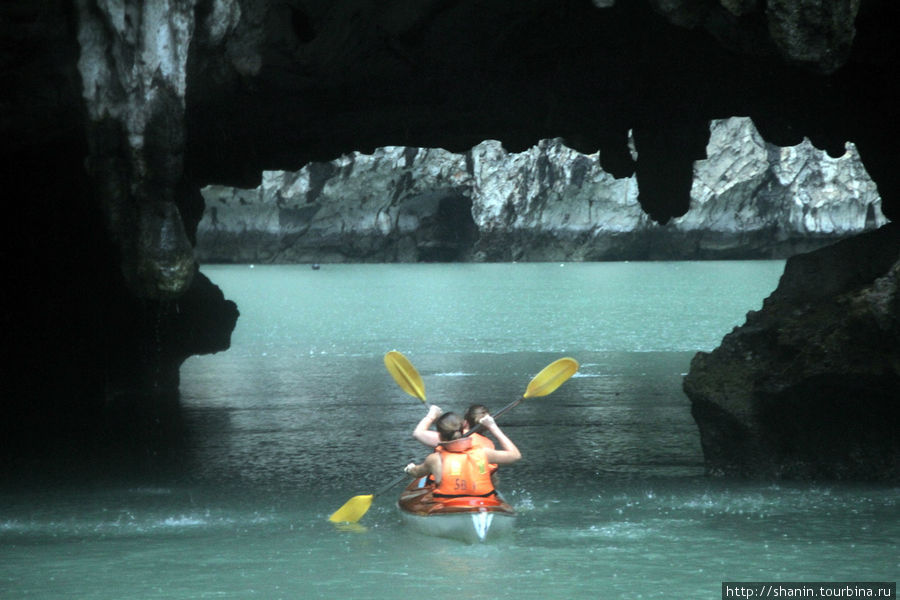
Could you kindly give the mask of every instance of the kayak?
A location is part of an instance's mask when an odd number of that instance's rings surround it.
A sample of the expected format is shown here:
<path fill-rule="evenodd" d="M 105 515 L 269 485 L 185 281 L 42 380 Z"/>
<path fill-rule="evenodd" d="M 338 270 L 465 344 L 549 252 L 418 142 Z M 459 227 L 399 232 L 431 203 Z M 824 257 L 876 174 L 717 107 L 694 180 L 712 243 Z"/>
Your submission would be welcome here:
<path fill-rule="evenodd" d="M 483 542 L 501 537 L 512 531 L 516 514 L 514 508 L 496 495 L 485 497 L 469 497 L 435 498 L 432 493 L 434 484 L 427 484 L 425 476 L 412 481 L 403 491 L 397 503 L 403 522 L 412 529 L 425 534 L 473 543 Z"/>

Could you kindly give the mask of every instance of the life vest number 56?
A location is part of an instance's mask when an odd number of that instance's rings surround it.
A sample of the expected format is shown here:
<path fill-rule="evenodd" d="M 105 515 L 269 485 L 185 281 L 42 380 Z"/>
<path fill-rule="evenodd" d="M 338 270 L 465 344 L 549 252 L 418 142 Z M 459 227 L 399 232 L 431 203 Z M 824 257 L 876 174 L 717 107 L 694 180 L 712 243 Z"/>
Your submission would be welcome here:
<path fill-rule="evenodd" d="M 454 482 L 454 489 L 458 491 L 467 491 L 467 480 L 460 478 L 455 478 Z"/>

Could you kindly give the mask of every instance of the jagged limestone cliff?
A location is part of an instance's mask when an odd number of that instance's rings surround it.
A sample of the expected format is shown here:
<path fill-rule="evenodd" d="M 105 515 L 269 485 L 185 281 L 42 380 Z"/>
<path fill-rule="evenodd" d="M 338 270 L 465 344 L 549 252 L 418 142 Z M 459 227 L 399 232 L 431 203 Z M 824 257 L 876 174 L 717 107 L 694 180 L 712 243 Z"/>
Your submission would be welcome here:
<path fill-rule="evenodd" d="M 780 148 L 764 142 L 748 118 L 732 118 L 713 122 L 706 159 L 695 162 L 690 212 L 661 227 L 643 212 L 638 201 L 639 185 L 634 177 L 616 178 L 602 170 L 598 154 L 585 155 L 566 147 L 562 140 L 545 140 L 523 153 L 508 153 L 496 140 L 481 143 L 464 155 L 437 149 L 381 148 L 371 155 L 352 153 L 329 163 L 314 163 L 296 172 L 265 172 L 261 186 L 250 191 L 213 185 L 203 190 L 208 212 L 199 225 L 197 253 L 202 262 L 297 262 L 493 260 L 594 260 L 763 257 L 785 257 L 885 224 L 876 187 L 866 173 L 852 144 L 836 159 L 816 149 L 806 140 L 794 147 Z"/>

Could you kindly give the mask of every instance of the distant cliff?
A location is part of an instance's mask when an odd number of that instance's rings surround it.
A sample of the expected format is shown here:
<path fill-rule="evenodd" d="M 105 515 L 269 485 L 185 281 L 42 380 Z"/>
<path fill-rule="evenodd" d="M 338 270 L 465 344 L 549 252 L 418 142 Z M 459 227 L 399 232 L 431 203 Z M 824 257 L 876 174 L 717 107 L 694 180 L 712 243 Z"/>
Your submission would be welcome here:
<path fill-rule="evenodd" d="M 507 153 L 497 141 L 485 141 L 463 155 L 440 150 L 397 147 L 380 148 L 370 155 L 354 153 L 327 163 L 313 163 L 296 172 L 265 171 L 261 186 L 251 190 L 214 186 L 202 190 L 208 207 L 198 230 L 196 251 L 199 262 L 319 262 L 702 259 L 711 258 L 781 258 L 807 251 L 884 224 L 878 193 L 851 143 L 842 157 L 832 158 L 805 140 L 797 146 L 782 148 L 765 143 L 748 118 L 713 121 L 706 159 L 695 162 L 690 212 L 662 227 L 641 211 L 635 177 L 617 179 L 600 169 L 599 155 L 583 155 L 565 146 L 562 140 L 545 140 L 523 153 Z"/>

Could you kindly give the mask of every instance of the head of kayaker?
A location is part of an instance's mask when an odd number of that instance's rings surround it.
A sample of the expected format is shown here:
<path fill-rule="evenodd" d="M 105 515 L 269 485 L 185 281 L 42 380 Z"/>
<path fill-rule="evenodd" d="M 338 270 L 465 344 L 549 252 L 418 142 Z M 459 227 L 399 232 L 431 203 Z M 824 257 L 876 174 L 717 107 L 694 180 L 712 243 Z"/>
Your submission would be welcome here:
<path fill-rule="evenodd" d="M 435 422 L 443 413 L 442 409 L 436 405 L 432 405 L 426 414 L 415 427 L 412 435 L 417 440 L 431 448 L 437 446 L 440 441 L 438 432 L 430 429 Z M 466 411 L 463 423 L 463 435 L 477 426 L 481 418 L 489 414 L 487 407 L 481 404 L 471 404 Z M 474 444 L 485 447 L 494 448 L 496 444 L 488 438 L 476 432 L 471 434 Z"/>
<path fill-rule="evenodd" d="M 475 427 L 483 416 L 489 414 L 487 407 L 482 404 L 472 404 L 467 409 L 464 415 L 465 425 L 468 430 Z"/>
<path fill-rule="evenodd" d="M 482 418 L 489 415 L 487 407 L 481 404 L 473 404 L 468 407 L 464 416 L 464 432 L 467 433 L 478 426 Z M 473 438 L 473 443 L 488 448 L 495 448 L 494 442 L 477 431 L 486 431 L 485 426 L 468 435 Z"/>
<path fill-rule="evenodd" d="M 488 466 L 489 463 L 500 464 L 511 464 L 521 459 L 521 453 L 515 445 L 503 432 L 490 415 L 483 416 L 478 422 L 497 439 L 500 449 L 476 446 L 471 443 L 471 437 L 463 437 L 464 420 L 454 413 L 445 413 L 435 422 L 440 441 L 436 451 L 428 456 L 423 463 L 418 465 L 411 463 L 406 466 L 405 472 L 415 477 L 430 475 L 434 477 L 436 487 L 433 494 L 437 497 L 486 496 L 495 493 Z"/>
<path fill-rule="evenodd" d="M 462 438 L 465 430 L 465 421 L 456 414 L 457 413 L 449 412 L 442 415 L 437 420 L 436 425 L 436 430 L 439 436 L 440 443 L 448 442 Z"/>

